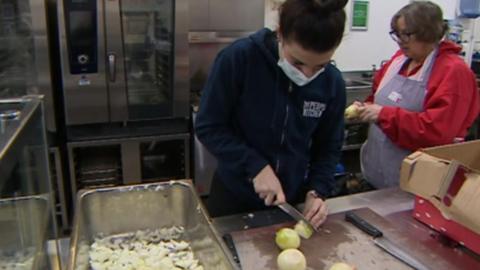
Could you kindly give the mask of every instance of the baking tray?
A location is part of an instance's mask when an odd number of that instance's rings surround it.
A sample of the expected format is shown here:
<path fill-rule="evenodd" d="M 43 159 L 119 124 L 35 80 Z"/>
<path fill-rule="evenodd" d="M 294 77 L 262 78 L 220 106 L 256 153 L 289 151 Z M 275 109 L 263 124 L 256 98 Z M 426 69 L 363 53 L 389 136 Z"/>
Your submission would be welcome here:
<path fill-rule="evenodd" d="M 210 270 L 239 270 L 226 246 L 213 226 L 209 217 L 193 187 L 192 183 L 187 180 L 180 180 L 167 182 L 85 190 L 80 191 L 77 196 L 76 210 L 71 238 L 70 255 L 67 269 L 89 269 L 88 248 L 97 235 L 115 235 L 142 230 L 153 230 L 165 227 L 184 226 L 184 239 L 189 242 L 194 254 L 204 268 Z"/>

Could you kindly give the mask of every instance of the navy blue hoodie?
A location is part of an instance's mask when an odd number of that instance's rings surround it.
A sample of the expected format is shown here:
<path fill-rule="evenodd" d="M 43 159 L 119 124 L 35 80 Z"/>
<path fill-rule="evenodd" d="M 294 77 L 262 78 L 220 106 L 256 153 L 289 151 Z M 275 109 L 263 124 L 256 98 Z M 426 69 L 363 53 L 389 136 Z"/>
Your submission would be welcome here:
<path fill-rule="evenodd" d="M 195 129 L 197 137 L 218 160 L 217 175 L 233 195 L 253 208 L 261 208 L 264 204 L 255 192 L 251 180 L 268 164 L 272 167 L 280 181 L 288 201 L 292 202 L 298 200 L 303 187 L 316 190 L 321 196 L 328 196 L 334 185 L 333 173 L 340 156 L 344 129 L 344 112 L 346 100 L 345 84 L 338 69 L 330 64 L 325 67 L 325 71 L 307 85 L 300 87 L 290 81 L 278 65 L 278 44 L 273 31 L 263 29 L 249 37 L 236 41 L 219 53 L 211 70 L 201 98 L 200 109 L 197 115 Z"/>

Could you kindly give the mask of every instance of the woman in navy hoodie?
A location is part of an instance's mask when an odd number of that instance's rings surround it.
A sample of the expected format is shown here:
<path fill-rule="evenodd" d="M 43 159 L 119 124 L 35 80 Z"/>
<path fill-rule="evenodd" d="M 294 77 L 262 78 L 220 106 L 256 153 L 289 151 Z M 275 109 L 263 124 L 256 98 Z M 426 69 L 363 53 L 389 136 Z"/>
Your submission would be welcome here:
<path fill-rule="evenodd" d="M 212 216 L 218 216 L 258 210 L 287 201 L 291 203 L 305 202 L 304 214 L 317 228 L 326 220 L 327 210 L 324 200 L 330 193 L 334 185 L 334 170 L 340 156 L 344 130 L 345 84 L 338 69 L 330 63 L 331 58 L 342 39 L 346 18 L 344 7 L 348 0 L 286 0 L 281 7 L 278 31 L 261 30 L 249 37 L 237 41 L 220 52 L 216 59 L 203 92 L 195 127 L 198 138 L 218 160 L 218 166 L 213 180 L 207 207 Z"/>

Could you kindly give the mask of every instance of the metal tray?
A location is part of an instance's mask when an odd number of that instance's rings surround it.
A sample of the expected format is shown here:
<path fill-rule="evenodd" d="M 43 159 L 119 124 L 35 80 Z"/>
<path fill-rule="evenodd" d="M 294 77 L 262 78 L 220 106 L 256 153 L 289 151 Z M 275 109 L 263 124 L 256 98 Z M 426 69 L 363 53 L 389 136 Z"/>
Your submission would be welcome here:
<path fill-rule="evenodd" d="M 48 209 L 49 205 L 48 194 L 36 195 L 5 199 L 0 199 L 0 269 L 5 269 L 1 267 L 7 267 L 7 269 L 23 269 L 47 269 L 47 248 L 46 244 L 49 231 L 47 226 L 49 220 Z"/>
<path fill-rule="evenodd" d="M 209 217 L 194 189 L 192 183 L 186 180 L 148 184 L 136 185 L 90 190 L 83 190 L 78 193 L 71 242 L 68 269 L 89 269 L 88 248 L 97 235 L 114 235 L 148 229 L 152 230 L 164 227 L 183 226 L 185 230 L 184 239 L 189 242 L 196 257 L 204 267 L 205 270 L 239 270 L 226 246 L 213 226 Z"/>

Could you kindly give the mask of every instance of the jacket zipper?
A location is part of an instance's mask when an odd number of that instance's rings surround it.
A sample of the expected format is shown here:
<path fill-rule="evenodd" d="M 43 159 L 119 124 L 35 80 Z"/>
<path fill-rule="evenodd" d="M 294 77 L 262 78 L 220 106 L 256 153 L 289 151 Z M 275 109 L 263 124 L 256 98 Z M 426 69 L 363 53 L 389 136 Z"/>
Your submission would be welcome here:
<path fill-rule="evenodd" d="M 281 137 L 280 146 L 283 146 L 285 140 L 285 136 L 288 119 L 289 111 L 289 105 L 288 100 L 287 98 L 286 107 L 286 112 L 283 124 Z M 280 166 L 280 154 L 279 152 L 277 158 L 276 162 L 275 171 L 278 175 L 279 172 Z M 289 97 L 289 96 L 293 89 L 292 88 L 292 84 L 290 80 L 287 97 Z"/>

